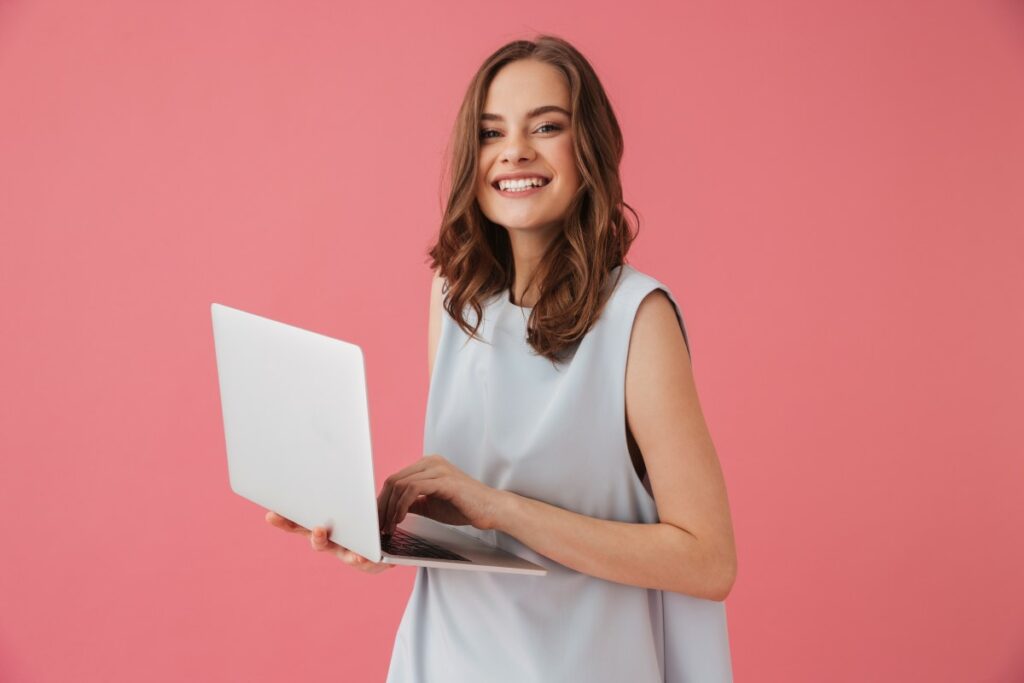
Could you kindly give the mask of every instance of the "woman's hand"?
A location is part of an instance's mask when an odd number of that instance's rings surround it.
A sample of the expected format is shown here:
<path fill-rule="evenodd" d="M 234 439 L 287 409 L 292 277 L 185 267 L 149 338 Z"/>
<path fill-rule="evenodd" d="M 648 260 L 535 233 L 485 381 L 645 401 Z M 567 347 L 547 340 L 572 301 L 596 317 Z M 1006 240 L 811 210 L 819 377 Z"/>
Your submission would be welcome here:
<path fill-rule="evenodd" d="M 283 517 L 272 511 L 268 511 L 265 517 L 267 522 L 274 526 L 286 531 L 303 534 L 309 538 L 313 549 L 319 551 L 329 551 L 346 563 L 368 573 L 376 574 L 397 566 L 389 563 L 375 563 L 360 555 L 328 540 L 327 528 L 323 527 L 315 527 L 311 531 Z"/>
<path fill-rule="evenodd" d="M 446 524 L 459 525 L 471 525 L 479 529 L 487 530 L 495 528 L 497 511 L 502 492 L 477 481 L 460 470 L 439 454 L 426 455 L 415 463 L 388 477 L 385 481 L 378 498 L 381 531 L 391 534 L 408 512 L 422 515 Z"/>

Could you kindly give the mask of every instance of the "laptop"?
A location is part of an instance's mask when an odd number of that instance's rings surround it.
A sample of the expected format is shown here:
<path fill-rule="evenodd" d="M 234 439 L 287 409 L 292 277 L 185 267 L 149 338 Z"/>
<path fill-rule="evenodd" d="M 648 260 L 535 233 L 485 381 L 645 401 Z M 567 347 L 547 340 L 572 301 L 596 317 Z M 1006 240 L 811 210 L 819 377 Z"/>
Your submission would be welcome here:
<path fill-rule="evenodd" d="M 330 540 L 375 562 L 438 568 L 544 575 L 547 569 L 452 526 L 409 512 L 390 537 L 380 531 L 371 444 L 364 357 L 360 346 L 213 302 L 211 310 L 230 487 L 235 493 L 306 528 L 328 527 Z"/>

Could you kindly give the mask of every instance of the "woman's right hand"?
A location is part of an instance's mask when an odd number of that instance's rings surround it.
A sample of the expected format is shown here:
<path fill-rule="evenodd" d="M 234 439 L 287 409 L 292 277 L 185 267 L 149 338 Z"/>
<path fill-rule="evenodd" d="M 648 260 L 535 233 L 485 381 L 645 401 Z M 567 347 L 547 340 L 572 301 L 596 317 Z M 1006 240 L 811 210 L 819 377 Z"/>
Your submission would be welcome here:
<path fill-rule="evenodd" d="M 386 563 L 375 563 L 360 555 L 329 540 L 326 527 L 314 527 L 312 531 L 305 528 L 283 517 L 272 511 L 268 511 L 265 517 L 266 521 L 272 525 L 285 531 L 303 534 L 309 538 L 312 548 L 317 551 L 329 551 L 347 564 L 368 573 L 375 574 L 380 573 L 397 565 Z"/>

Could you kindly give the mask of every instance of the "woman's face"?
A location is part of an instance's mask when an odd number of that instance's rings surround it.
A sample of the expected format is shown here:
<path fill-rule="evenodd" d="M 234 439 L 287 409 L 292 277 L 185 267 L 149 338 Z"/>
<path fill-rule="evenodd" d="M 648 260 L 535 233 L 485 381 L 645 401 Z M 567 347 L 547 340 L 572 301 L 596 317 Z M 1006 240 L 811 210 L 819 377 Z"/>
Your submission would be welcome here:
<path fill-rule="evenodd" d="M 569 205 L 580 184 L 573 148 L 569 91 L 563 75 L 552 66 L 535 60 L 527 59 L 513 62 L 502 68 L 492 81 L 487 94 L 480 123 L 480 144 L 476 192 L 479 205 L 486 218 L 512 231 L 528 232 L 547 240 L 560 230 Z M 515 187 L 500 190 L 497 180 L 507 175 L 544 179 L 542 187 L 528 185 L 525 190 Z"/>

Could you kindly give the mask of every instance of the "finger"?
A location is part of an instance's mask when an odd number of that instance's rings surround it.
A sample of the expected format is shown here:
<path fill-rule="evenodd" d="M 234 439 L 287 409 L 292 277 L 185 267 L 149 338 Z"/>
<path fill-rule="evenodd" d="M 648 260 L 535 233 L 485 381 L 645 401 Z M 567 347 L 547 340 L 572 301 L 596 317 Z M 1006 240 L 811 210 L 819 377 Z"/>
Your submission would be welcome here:
<path fill-rule="evenodd" d="M 378 508 L 379 522 L 382 528 L 387 518 L 382 512 L 387 510 L 390 504 L 394 491 L 395 484 L 406 477 L 436 465 L 435 459 L 430 456 L 424 456 L 412 464 L 392 474 L 385 480 L 378 498 Z"/>
<path fill-rule="evenodd" d="M 359 567 L 363 571 L 370 574 L 377 574 L 397 566 L 389 563 L 374 563 L 368 560 L 367 560 L 365 564 Z"/>
<path fill-rule="evenodd" d="M 310 544 L 313 549 L 319 551 L 328 549 L 331 543 L 328 539 L 328 535 L 326 531 L 323 527 L 314 527 L 309 537 Z"/>
<path fill-rule="evenodd" d="M 377 573 L 395 565 L 374 562 L 352 551 L 329 540 L 329 531 L 324 527 L 315 527 L 311 532 L 299 526 L 302 531 L 307 531 L 312 548 L 317 551 L 330 551 L 347 564 L 366 570 L 373 570 L 372 573 Z M 380 565 L 380 569 L 375 568 Z"/>
<path fill-rule="evenodd" d="M 389 522 L 393 521 L 398 501 L 403 494 L 406 487 L 412 482 L 436 478 L 443 477 L 444 473 L 433 467 L 410 475 L 396 482 L 391 491 L 387 504 L 383 509 L 382 524 L 381 528 L 385 528 Z"/>
<path fill-rule="evenodd" d="M 354 552 L 329 540 L 329 535 L 326 529 L 319 527 L 311 534 L 310 540 L 313 549 L 319 551 L 329 551 L 348 564 L 356 564 L 357 559 L 363 557 Z"/>
<path fill-rule="evenodd" d="M 391 521 L 391 527 L 392 531 L 402 522 L 413 505 L 417 503 L 421 498 L 425 500 L 429 499 L 429 495 L 435 492 L 438 488 L 436 480 L 422 480 L 414 483 L 402 496 L 396 504 Z"/>
<path fill-rule="evenodd" d="M 327 529 L 320 527 L 316 527 L 311 535 L 310 540 L 312 546 L 315 550 L 322 551 L 330 551 L 337 557 L 347 564 L 360 568 L 376 565 L 377 564 L 353 551 L 328 540 L 329 535 Z"/>
<path fill-rule="evenodd" d="M 358 554 L 351 550 L 343 549 L 343 552 L 338 554 L 339 558 L 343 560 L 347 564 L 361 570 L 366 570 L 373 567 L 377 564 L 365 557 Z"/>
<path fill-rule="evenodd" d="M 407 513 L 413 513 L 425 516 L 430 516 L 426 514 L 430 507 L 430 499 L 426 496 L 421 494 L 417 498 L 408 508 Z"/>
<path fill-rule="evenodd" d="M 399 501 L 407 492 L 409 487 L 416 482 L 434 478 L 440 476 L 436 470 L 430 469 L 412 474 L 401 480 L 396 482 L 391 492 L 387 506 L 384 511 L 383 521 L 381 528 L 387 529 L 388 533 L 393 530 L 396 511 Z"/>
<path fill-rule="evenodd" d="M 382 529 L 387 520 L 386 512 L 389 507 L 391 498 L 394 493 L 395 484 L 401 479 L 409 473 L 410 468 L 420 466 L 423 464 L 419 462 L 396 472 L 388 476 L 385 480 L 378 496 L 378 523 Z"/>
<path fill-rule="evenodd" d="M 265 520 L 272 525 L 283 528 L 294 524 L 277 513 L 271 510 L 268 510 L 265 516 Z"/>
<path fill-rule="evenodd" d="M 391 532 L 404 519 L 409 509 L 421 496 L 428 497 L 439 492 L 444 485 L 442 477 L 426 477 L 411 482 L 403 493 L 396 501 L 395 506 L 391 514 L 389 528 Z"/>
<path fill-rule="evenodd" d="M 363 556 L 355 552 L 332 543 L 331 548 L 335 550 L 335 555 L 341 560 L 347 564 L 363 571 L 376 574 L 389 568 L 396 565 L 384 563 L 376 563 Z"/>
<path fill-rule="evenodd" d="M 378 523 L 380 528 L 383 528 L 384 520 L 384 510 L 386 510 L 386 501 L 389 494 L 390 483 L 386 481 L 377 498 L 377 503 Z"/>
<path fill-rule="evenodd" d="M 334 542 L 329 539 L 329 531 L 323 527 L 316 527 L 310 536 L 310 543 L 314 550 L 321 551 L 329 551 L 340 557 L 342 553 L 350 552 L 348 549 Z"/>
<path fill-rule="evenodd" d="M 265 517 L 268 522 L 272 525 L 286 531 L 298 533 L 308 533 L 308 530 L 292 521 L 285 518 L 276 513 L 271 511 Z"/>
<path fill-rule="evenodd" d="M 378 574 L 397 565 L 381 562 L 377 563 L 357 554 L 353 553 L 354 558 L 351 564 L 356 568 L 366 573 L 373 574 Z"/>

